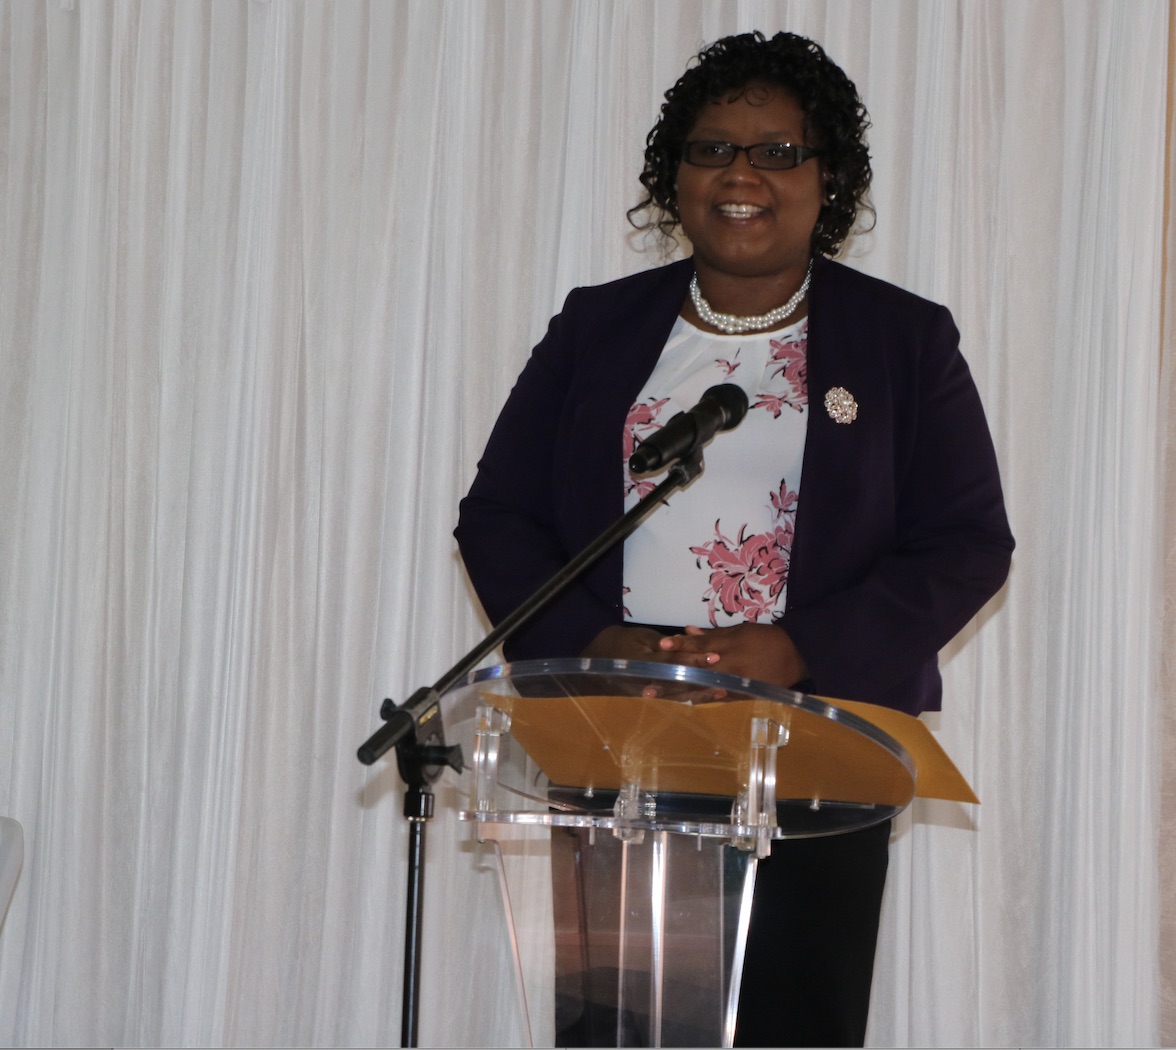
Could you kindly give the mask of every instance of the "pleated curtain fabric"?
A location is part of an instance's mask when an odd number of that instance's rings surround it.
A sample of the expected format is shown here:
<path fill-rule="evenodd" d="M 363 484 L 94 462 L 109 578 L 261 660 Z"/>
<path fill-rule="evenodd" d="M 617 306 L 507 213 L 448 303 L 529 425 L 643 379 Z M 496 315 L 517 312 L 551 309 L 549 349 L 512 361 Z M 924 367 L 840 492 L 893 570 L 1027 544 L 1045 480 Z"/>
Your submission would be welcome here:
<path fill-rule="evenodd" d="M 817 38 L 857 82 L 871 114 L 877 227 L 850 243 L 845 261 L 949 305 L 990 417 L 1018 546 L 1009 583 L 943 655 L 945 708 L 929 722 L 984 801 L 980 807 L 917 802 L 896 825 L 869 1037 L 882 1046 L 1144 1046 L 1159 1041 L 1161 812 L 1167 358 L 1161 356 L 1170 10 L 1168 0 L 904 0 L 628 0 L 183 0 L 6 0 L 0 11 L 0 811 L 24 826 L 25 866 L 0 937 L 0 1043 L 7 1045 L 393 1045 L 399 1037 L 407 835 L 394 763 L 360 766 L 354 750 L 378 724 L 379 703 L 437 679 L 486 630 L 449 534 L 494 417 L 533 345 L 571 286 L 608 280 L 662 261 L 625 219 L 660 98 L 702 44 L 734 31 L 790 29 Z M 443 786 L 428 841 L 421 1038 L 423 1045 L 516 1046 L 523 1039 L 496 881 L 476 860 Z"/>

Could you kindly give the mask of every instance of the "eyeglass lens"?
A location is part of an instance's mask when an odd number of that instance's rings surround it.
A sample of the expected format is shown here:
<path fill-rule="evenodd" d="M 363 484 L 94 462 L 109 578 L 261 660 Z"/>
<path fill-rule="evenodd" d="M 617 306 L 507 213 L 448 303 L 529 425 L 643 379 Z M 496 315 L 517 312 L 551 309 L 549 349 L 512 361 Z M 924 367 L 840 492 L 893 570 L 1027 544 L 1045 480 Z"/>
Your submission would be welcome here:
<path fill-rule="evenodd" d="M 730 143 L 707 141 L 686 142 L 684 158 L 690 164 L 707 167 L 724 167 L 732 163 L 739 152 L 746 152 L 751 166 L 772 170 L 784 170 L 793 168 L 817 152 L 807 147 L 783 143 L 767 143 L 739 146 Z"/>

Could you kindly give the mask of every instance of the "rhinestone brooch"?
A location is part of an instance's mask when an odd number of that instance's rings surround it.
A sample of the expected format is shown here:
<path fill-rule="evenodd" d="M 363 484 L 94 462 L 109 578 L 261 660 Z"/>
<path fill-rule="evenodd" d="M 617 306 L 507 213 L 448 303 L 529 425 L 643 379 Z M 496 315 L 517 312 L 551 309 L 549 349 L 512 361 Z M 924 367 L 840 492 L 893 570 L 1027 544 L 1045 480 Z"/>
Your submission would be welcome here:
<path fill-rule="evenodd" d="M 840 424 L 850 424 L 857 418 L 858 410 L 858 405 L 851 394 L 844 387 L 833 387 L 826 393 L 824 401 L 826 410 L 831 419 Z"/>

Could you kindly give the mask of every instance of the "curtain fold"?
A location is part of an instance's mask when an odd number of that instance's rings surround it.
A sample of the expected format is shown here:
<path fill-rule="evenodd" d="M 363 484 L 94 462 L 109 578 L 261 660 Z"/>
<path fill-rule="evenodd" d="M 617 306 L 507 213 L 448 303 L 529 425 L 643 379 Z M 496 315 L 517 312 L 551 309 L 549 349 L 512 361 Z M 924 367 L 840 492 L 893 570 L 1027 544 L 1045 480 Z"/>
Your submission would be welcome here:
<path fill-rule="evenodd" d="M 1018 546 L 1010 583 L 944 653 L 945 708 L 930 724 L 982 797 L 981 807 L 916 803 L 895 830 L 870 1030 L 873 1045 L 1151 1045 L 1159 1039 L 1161 786 L 1162 642 L 1171 635 L 1165 519 L 1168 359 L 1161 365 L 1165 238 L 1171 11 L 1168 1 L 869 3 L 864 0 L 590 0 L 188 1 L 8 0 L 0 5 L 0 741 L 0 810 L 24 825 L 26 864 L 0 937 L 0 1043 L 7 1045 L 389 1045 L 399 1037 L 406 836 L 394 763 L 360 767 L 354 750 L 376 726 L 380 702 L 436 680 L 485 630 L 449 532 L 500 404 L 566 291 L 661 262 L 624 216 L 638 198 L 642 145 L 664 93 L 702 44 L 736 30 L 789 28 L 818 38 L 856 81 L 871 113 L 877 226 L 851 243 L 846 261 L 950 306 L 990 417 Z M 436 1045 L 516 1045 L 522 1038 L 496 882 L 457 817 L 448 781 L 429 831 L 421 1042 Z"/>
<path fill-rule="evenodd" d="M 1176 690 L 1176 592 L 1176 545 L 1172 540 L 1176 518 L 1176 429 L 1170 411 L 1173 402 L 1174 362 L 1176 347 L 1172 326 L 1176 318 L 1176 224 L 1173 220 L 1176 197 L 1176 2 L 1169 0 L 1166 135 L 1164 162 L 1165 197 L 1163 219 L 1164 252 L 1163 263 L 1164 295 L 1161 305 L 1160 419 L 1166 421 L 1163 429 L 1165 550 L 1164 559 L 1164 597 L 1160 695 L 1162 704 L 1160 727 L 1163 742 L 1160 853 L 1161 895 L 1160 911 L 1161 1045 L 1176 1044 L 1176 838 L 1170 832 L 1176 825 Z"/>

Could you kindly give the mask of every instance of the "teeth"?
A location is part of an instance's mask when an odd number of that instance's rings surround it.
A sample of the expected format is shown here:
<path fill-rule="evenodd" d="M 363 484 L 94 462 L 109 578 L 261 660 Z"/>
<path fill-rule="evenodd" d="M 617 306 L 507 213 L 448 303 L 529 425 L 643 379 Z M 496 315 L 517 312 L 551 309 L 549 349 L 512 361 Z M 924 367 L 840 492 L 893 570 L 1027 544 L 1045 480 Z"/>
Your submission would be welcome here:
<path fill-rule="evenodd" d="M 744 218 L 757 214 L 763 210 L 761 207 L 750 204 L 727 203 L 719 206 L 719 210 L 723 213 L 730 216 Z"/>

